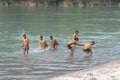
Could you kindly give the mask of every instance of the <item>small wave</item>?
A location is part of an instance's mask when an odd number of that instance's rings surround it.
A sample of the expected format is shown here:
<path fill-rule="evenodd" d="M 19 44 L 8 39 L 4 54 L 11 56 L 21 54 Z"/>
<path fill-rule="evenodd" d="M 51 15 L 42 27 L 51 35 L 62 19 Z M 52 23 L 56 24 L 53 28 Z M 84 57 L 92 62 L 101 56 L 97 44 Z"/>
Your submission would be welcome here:
<path fill-rule="evenodd" d="M 120 21 L 120 19 L 113 18 L 103 19 L 99 19 L 96 18 L 92 19 L 85 19 L 85 21 Z"/>
<path fill-rule="evenodd" d="M 0 32 L 1 35 L 3 33 L 1 32 Z"/>
<path fill-rule="evenodd" d="M 4 24 L 8 24 L 7 23 L 3 22 L 0 22 L 0 25 Z"/>
<path fill-rule="evenodd" d="M 81 25 L 90 26 L 98 26 L 99 27 L 103 25 L 98 24 L 83 24 Z"/>

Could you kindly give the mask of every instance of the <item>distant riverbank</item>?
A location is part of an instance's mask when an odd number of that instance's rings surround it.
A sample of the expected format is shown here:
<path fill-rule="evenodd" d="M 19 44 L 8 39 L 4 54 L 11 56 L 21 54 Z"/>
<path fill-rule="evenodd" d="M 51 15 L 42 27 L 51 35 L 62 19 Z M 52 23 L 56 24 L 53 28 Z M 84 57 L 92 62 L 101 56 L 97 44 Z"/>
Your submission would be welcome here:
<path fill-rule="evenodd" d="M 120 7 L 120 1 L 118 0 L 112 0 L 114 1 L 110 0 L 112 1 L 108 0 L 1 0 L 0 2 L 0 6 L 6 6 L 4 7 L 9 6 L 22 6 L 33 7 L 37 6 L 44 7 L 51 7 L 49 6 L 58 7 L 100 7 L 98 6 L 103 7 L 103 6 L 112 7 L 110 6 Z"/>
<path fill-rule="evenodd" d="M 54 77 L 46 80 L 119 80 L 120 78 L 120 60 L 115 60 L 117 61 L 112 61 L 108 63 L 104 64 L 101 64 L 87 69 L 78 71 L 76 72 L 74 72 L 67 74 L 56 77 Z"/>

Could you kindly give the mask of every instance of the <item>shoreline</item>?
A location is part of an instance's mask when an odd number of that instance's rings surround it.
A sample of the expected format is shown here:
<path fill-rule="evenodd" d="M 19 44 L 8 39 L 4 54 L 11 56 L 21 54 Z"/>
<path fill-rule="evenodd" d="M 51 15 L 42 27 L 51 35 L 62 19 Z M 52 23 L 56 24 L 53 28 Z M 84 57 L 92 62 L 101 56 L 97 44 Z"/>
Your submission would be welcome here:
<path fill-rule="evenodd" d="M 47 79 L 48 80 L 119 80 L 120 78 L 120 60 L 114 60 L 106 63 L 104 63 L 97 65 L 94 66 L 89 68 L 77 71 L 66 74 L 64 74 L 60 76 L 54 77 Z"/>
<path fill-rule="evenodd" d="M 0 6 L 6 6 L 4 7 L 13 6 L 23 6 L 34 7 L 38 6 L 43 7 L 51 7 L 49 6 L 56 7 L 92 7 L 90 8 L 95 7 L 106 7 L 104 6 L 109 7 L 115 6 L 119 8 L 120 8 L 120 2 L 118 1 L 103 1 L 105 0 L 101 1 L 100 0 L 98 1 L 93 1 L 95 0 L 91 1 L 88 0 L 84 1 L 85 0 L 81 1 L 77 1 L 63 0 L 45 0 L 41 1 L 35 0 L 15 0 L 17 1 L 12 0 L 8 0 L 4 1 L 6 0 L 1 0 L 0 2 Z"/>

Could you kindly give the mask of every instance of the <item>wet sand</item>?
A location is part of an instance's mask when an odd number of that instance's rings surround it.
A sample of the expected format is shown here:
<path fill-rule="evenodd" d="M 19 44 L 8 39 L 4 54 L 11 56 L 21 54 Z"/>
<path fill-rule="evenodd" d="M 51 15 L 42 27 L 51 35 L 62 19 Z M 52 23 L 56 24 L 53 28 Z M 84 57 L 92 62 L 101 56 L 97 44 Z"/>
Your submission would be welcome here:
<path fill-rule="evenodd" d="M 68 74 L 64 74 L 60 76 L 54 77 L 47 79 L 48 80 L 120 80 L 120 60 L 114 60 L 116 61 L 111 61 L 107 63 L 102 63 L 104 64 L 97 65 L 93 67 L 78 71 L 69 73 Z"/>

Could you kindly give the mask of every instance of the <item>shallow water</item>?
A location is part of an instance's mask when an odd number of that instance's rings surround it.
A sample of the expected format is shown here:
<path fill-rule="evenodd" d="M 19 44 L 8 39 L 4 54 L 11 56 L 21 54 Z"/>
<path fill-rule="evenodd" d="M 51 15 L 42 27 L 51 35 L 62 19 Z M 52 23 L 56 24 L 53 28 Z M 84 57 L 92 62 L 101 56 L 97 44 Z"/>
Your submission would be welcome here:
<path fill-rule="evenodd" d="M 69 71 L 74 71 L 86 68 L 101 63 L 120 58 L 120 50 L 119 52 L 120 46 L 120 41 L 119 43 L 120 37 L 120 26 L 119 28 L 120 22 L 120 12 L 118 8 L 44 8 L 36 7 L 32 8 L 24 7 L 11 7 L 7 8 L 0 8 L 0 38 L 1 36 L 0 43 L 0 80 L 42 80 L 48 78 L 52 76 L 63 74 Z M 69 51 L 66 47 L 66 43 L 71 39 L 71 35 L 73 34 L 75 30 L 79 30 L 79 35 L 78 35 L 80 44 L 81 43 L 86 43 L 92 40 L 93 40 L 97 43 L 92 48 L 94 53 L 92 57 L 86 56 L 86 54 L 82 51 L 82 47 L 75 47 L 75 51 L 73 59 L 70 58 Z M 58 40 L 59 44 L 58 49 L 56 50 L 47 50 L 43 52 L 40 52 L 39 39 L 40 34 L 41 36 L 42 34 L 49 45 L 49 36 L 52 35 Z M 22 34 L 26 33 L 30 41 L 30 48 L 29 55 L 23 55 L 21 47 L 22 42 L 21 44 Z"/>

